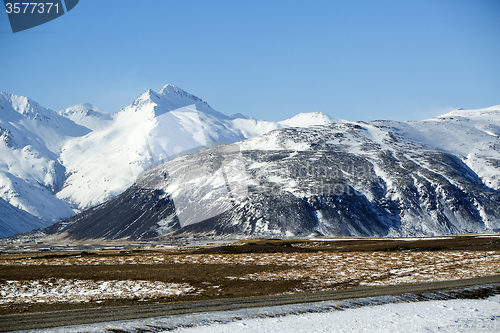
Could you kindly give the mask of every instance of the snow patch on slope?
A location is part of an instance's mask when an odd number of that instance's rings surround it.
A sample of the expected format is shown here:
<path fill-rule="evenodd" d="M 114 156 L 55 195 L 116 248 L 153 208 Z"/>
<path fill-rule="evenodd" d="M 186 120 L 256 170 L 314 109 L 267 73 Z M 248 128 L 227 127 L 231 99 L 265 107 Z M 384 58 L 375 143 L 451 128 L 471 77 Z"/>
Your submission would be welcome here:
<path fill-rule="evenodd" d="M 104 300 L 117 299 L 132 299 L 146 300 L 163 297 L 169 297 L 189 294 L 195 292 L 195 288 L 186 283 L 166 283 L 159 281 L 131 280 L 113 280 L 101 281 L 70 279 L 50 279 L 46 280 L 18 281 L 7 281 L 0 283 L 0 296 L 0 304 L 4 306 L 8 304 L 39 303 L 51 304 L 60 302 L 79 303 L 93 301 L 99 303 Z"/>

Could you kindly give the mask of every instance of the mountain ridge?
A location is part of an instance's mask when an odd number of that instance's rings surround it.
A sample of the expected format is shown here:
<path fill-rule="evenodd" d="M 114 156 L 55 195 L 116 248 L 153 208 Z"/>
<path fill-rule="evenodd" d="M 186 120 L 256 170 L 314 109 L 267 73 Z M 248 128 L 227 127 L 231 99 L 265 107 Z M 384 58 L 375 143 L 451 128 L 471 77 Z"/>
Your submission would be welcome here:
<path fill-rule="evenodd" d="M 185 153 L 206 149 L 218 144 L 243 140 L 288 125 L 252 119 L 243 115 L 233 118 L 212 109 L 208 103 L 172 85 L 166 85 L 157 92 L 149 90 L 140 95 L 128 106 L 114 113 L 107 113 L 88 103 L 79 104 L 57 112 L 43 107 L 29 98 L 6 93 L 0 95 L 0 181 L 0 197 L 8 203 L 32 216 L 31 222 L 42 221 L 40 227 L 65 219 L 77 213 L 108 200 L 121 193 L 133 184 L 139 174 L 151 167 Z M 12 232 L 28 231 L 23 227 L 17 228 L 12 213 L 7 214 L 5 210 L 0 210 L 0 224 Z M 161 130 L 166 128 L 174 129 L 182 136 L 176 137 L 162 134 Z M 156 142 L 157 151 L 148 152 L 148 141 Z M 174 149 L 166 156 L 167 146 Z M 0 233 L 0 237 L 8 236 L 10 232 Z M 187 107 L 181 112 L 175 111 Z"/>
<path fill-rule="evenodd" d="M 297 128 L 281 128 L 235 144 L 216 147 L 199 153 L 177 157 L 143 173 L 136 183 L 114 198 L 44 230 L 38 231 L 39 235 L 55 237 L 114 239 L 136 239 L 188 237 L 204 238 L 221 237 L 333 237 L 344 236 L 399 237 L 434 236 L 463 233 L 500 232 L 500 189 L 498 181 L 500 162 L 499 138 L 483 129 L 500 125 L 500 117 L 490 117 L 498 111 L 493 108 L 470 111 L 469 119 L 441 116 L 421 121 L 402 122 L 392 121 L 348 122 Z M 186 211 L 192 219 L 185 219 Z M 481 117 L 487 111 L 490 116 Z"/>

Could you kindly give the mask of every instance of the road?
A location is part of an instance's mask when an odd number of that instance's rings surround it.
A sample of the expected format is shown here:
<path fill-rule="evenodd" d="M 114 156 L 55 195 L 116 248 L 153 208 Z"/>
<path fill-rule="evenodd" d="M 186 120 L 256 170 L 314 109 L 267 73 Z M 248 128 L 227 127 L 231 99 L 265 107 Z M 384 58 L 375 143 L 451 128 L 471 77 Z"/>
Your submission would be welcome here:
<path fill-rule="evenodd" d="M 391 286 L 371 287 L 362 287 L 353 289 L 308 293 L 268 296 L 201 301 L 178 302 L 115 307 L 73 310 L 0 316 L 0 332 L 18 330 L 37 329 L 71 325 L 89 324 L 99 322 L 118 321 L 151 317 L 167 316 L 200 312 L 231 310 L 245 308 L 283 305 L 324 301 L 341 300 L 389 295 L 394 296 L 410 293 L 418 294 L 442 291 L 486 284 L 500 284 L 500 275 L 468 279 Z"/>

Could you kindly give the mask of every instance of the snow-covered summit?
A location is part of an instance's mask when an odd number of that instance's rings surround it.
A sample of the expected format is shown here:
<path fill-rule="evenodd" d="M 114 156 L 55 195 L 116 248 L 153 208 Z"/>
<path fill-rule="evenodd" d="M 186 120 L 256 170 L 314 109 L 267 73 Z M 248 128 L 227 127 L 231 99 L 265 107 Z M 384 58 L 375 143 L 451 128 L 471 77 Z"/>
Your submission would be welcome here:
<path fill-rule="evenodd" d="M 90 130 L 78 125 L 55 112 L 49 109 L 43 107 L 36 102 L 26 97 L 2 92 L 0 95 L 0 123 L 0 127 L 10 130 L 16 141 L 22 147 L 29 145 L 34 145 L 35 147 L 44 146 L 54 152 L 59 151 L 66 139 L 70 137 L 81 136 L 87 134 Z M 27 135 L 28 131 L 31 135 Z"/>
<path fill-rule="evenodd" d="M 27 97 L 11 94 L 4 92 L 0 92 L 0 105 L 1 109 L 6 110 L 13 110 L 18 113 L 28 118 L 40 120 L 45 119 L 45 120 L 50 119 L 51 111 L 42 107 L 36 102 L 32 100 Z"/>
<path fill-rule="evenodd" d="M 465 110 L 460 108 L 439 116 L 435 118 L 440 119 L 448 119 L 454 117 L 458 117 L 467 119 L 482 120 L 492 122 L 492 121 L 496 123 L 500 122 L 500 105 L 496 105 L 491 107 L 478 109 Z"/>
<path fill-rule="evenodd" d="M 348 121 L 336 118 L 333 118 L 322 112 L 312 112 L 310 113 L 300 113 L 289 119 L 278 122 L 281 124 L 286 126 L 295 127 L 304 127 L 316 125 L 324 125 L 332 123 L 343 123 Z"/>
<path fill-rule="evenodd" d="M 139 239 L 160 236 L 178 236 L 209 237 L 219 235 L 251 237 L 372 236 L 408 237 L 500 231 L 500 165 L 499 139 L 475 127 L 478 122 L 461 119 L 457 121 L 431 119 L 411 122 L 383 121 L 336 123 L 319 126 L 281 128 L 237 144 L 218 147 L 205 152 L 183 156 L 162 164 L 142 174 L 136 183 L 118 196 L 100 206 L 82 213 L 44 231 L 48 234 L 66 233 L 76 238 L 122 238 Z"/>
<path fill-rule="evenodd" d="M 197 104 L 198 103 L 203 105 L 208 108 L 212 109 L 209 104 L 196 96 L 193 95 L 171 84 L 166 84 L 163 88 L 159 90 L 158 94 L 164 96 L 176 96 L 178 98 L 187 99 L 192 100 L 193 104 Z M 172 101 L 174 98 L 172 97 Z"/>
<path fill-rule="evenodd" d="M 71 216 L 75 213 L 68 203 L 58 199 L 54 196 L 63 186 L 65 175 L 65 168 L 58 159 L 65 144 L 72 139 L 81 137 L 91 132 L 88 128 L 81 126 L 49 109 L 42 107 L 36 102 L 26 97 L 5 93 L 0 93 L 0 199 L 4 201 L 4 206 L 10 204 L 13 209 L 0 208 L 1 236 L 3 232 L 26 231 L 33 227 L 47 225 Z"/>
<path fill-rule="evenodd" d="M 170 84 L 167 84 L 157 92 L 150 89 L 143 93 L 128 106 L 119 111 L 117 114 L 141 113 L 143 117 L 150 118 L 156 117 L 168 112 L 191 105 L 195 105 L 197 111 L 214 116 L 221 119 L 230 119 L 227 116 L 215 110 L 207 103 L 201 99 L 195 96 L 190 94 L 183 90 Z M 131 117 L 130 115 L 126 117 Z"/>
<path fill-rule="evenodd" d="M 247 140 L 241 145 L 242 151 L 275 150 L 305 151 L 322 144 L 307 138 L 320 138 L 328 128 L 336 128 L 331 140 L 339 140 L 339 149 L 352 154 L 366 155 L 366 145 L 375 145 L 382 150 L 407 149 L 416 146 L 457 156 L 488 187 L 496 190 L 500 189 L 500 178 L 497 165 L 500 142 L 500 106 L 476 110 L 458 110 L 442 116 L 422 121 L 408 122 L 377 121 L 352 123 L 330 117 L 322 112 L 302 113 L 290 119 L 279 122 L 258 120 L 239 114 L 227 116 L 215 110 L 203 100 L 173 85 L 167 85 L 158 91 L 148 90 L 119 112 L 109 114 L 89 103 L 78 104 L 56 113 L 25 97 L 4 93 L 0 93 L 0 198 L 15 208 L 8 213 L 0 208 L 0 224 L 10 224 L 5 230 L 16 230 L 15 211 L 23 211 L 46 224 L 60 220 L 119 195 L 136 181 L 138 174 L 177 157 L 208 149 L 219 144 Z M 310 131 L 306 127 L 321 124 Z"/>
<path fill-rule="evenodd" d="M 103 202 L 121 193 L 135 181 L 138 173 L 180 155 L 206 149 L 220 143 L 234 142 L 257 136 L 269 131 L 285 127 L 323 124 L 329 121 L 325 114 L 300 115 L 301 120 L 281 123 L 256 120 L 240 114 L 229 117 L 215 110 L 203 100 L 175 86 L 168 84 L 158 91 L 148 90 L 135 99 L 130 105 L 113 114 L 106 113 L 90 103 L 81 103 L 57 112 L 43 107 L 29 98 L 5 93 L 0 93 L 0 198 L 17 209 L 0 211 L 0 221 L 8 232 L 23 231 L 34 223 L 17 224 L 12 212 L 24 211 L 42 226 L 64 219 L 79 211 Z M 24 216 L 18 220 L 27 220 Z"/>
<path fill-rule="evenodd" d="M 94 112 L 105 113 L 105 112 L 94 105 L 90 103 L 86 102 L 85 103 L 81 103 L 76 105 L 74 105 L 64 110 L 59 111 L 60 114 L 72 114 L 82 112 L 92 111 Z"/>
<path fill-rule="evenodd" d="M 92 132 L 84 138 L 70 142 L 61 156 L 62 161 L 69 171 L 70 176 L 66 182 L 67 186 L 57 196 L 74 204 L 81 210 L 105 201 L 119 194 L 134 182 L 138 174 L 156 165 L 181 155 L 205 149 L 221 143 L 238 142 L 277 129 L 292 126 L 286 123 L 280 123 L 257 120 L 241 115 L 229 117 L 213 109 L 209 104 L 179 88 L 169 84 L 158 91 L 148 90 L 135 99 L 132 104 L 112 115 L 113 120 L 110 126 L 102 130 Z M 298 122 L 293 126 L 320 125 L 331 121 L 323 114 L 318 113 L 310 115 L 301 114 L 302 124 Z"/>
<path fill-rule="evenodd" d="M 112 120 L 112 115 L 87 102 L 72 106 L 66 109 L 62 110 L 58 112 L 60 115 L 72 120 L 79 125 L 84 126 L 92 130 L 99 130 L 109 126 Z"/>

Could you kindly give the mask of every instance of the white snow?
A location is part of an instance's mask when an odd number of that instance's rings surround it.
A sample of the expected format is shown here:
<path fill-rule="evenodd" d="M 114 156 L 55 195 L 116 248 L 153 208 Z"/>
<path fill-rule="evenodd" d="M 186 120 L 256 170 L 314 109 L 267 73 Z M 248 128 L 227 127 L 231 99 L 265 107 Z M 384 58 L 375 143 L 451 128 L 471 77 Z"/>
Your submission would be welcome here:
<path fill-rule="evenodd" d="M 171 85 L 167 85 L 157 93 L 149 91 L 140 96 L 134 103 L 115 114 L 113 124 L 105 130 L 96 131 L 83 138 L 69 142 L 61 157 L 64 164 L 72 173 L 66 182 L 66 187 L 59 193 L 58 197 L 75 204 L 81 209 L 100 203 L 120 193 L 133 183 L 141 172 L 151 167 L 174 158 L 180 154 L 197 149 L 201 150 L 206 149 L 214 142 L 234 142 L 280 127 L 271 123 L 241 118 L 231 119 L 214 110 L 205 102 Z"/>
<path fill-rule="evenodd" d="M 101 281 L 70 279 L 49 279 L 47 280 L 7 281 L 0 283 L 0 305 L 29 303 L 51 303 L 62 302 L 77 303 L 93 301 L 101 301 L 111 299 L 128 299 L 137 298 L 143 300 L 161 297 L 175 296 L 195 292 L 196 289 L 188 284 L 166 283 L 158 281 L 126 280 L 113 280 Z"/>
<path fill-rule="evenodd" d="M 129 106 L 116 113 L 110 114 L 89 103 L 78 104 L 56 113 L 25 97 L 4 93 L 0 93 L 0 197 L 15 209 L 0 211 L 0 237 L 30 230 L 34 227 L 43 227 L 71 216 L 75 213 L 105 201 L 119 194 L 135 182 L 141 172 L 180 155 L 207 149 L 218 143 L 229 143 L 260 135 L 275 129 L 292 126 L 303 126 L 323 124 L 331 121 L 328 116 L 320 113 L 301 114 L 299 125 L 296 119 L 290 122 L 278 123 L 252 119 L 242 115 L 229 117 L 211 108 L 206 102 L 172 85 L 167 85 L 157 92 L 149 90 L 141 95 Z M 14 217 L 16 209 L 28 213 L 32 218 L 18 216 L 19 224 Z"/>
<path fill-rule="evenodd" d="M 409 122 L 403 123 L 407 126 L 398 126 L 397 133 L 409 139 L 417 141 L 441 151 L 452 153 L 462 158 L 465 164 L 481 177 L 486 185 L 496 189 L 500 189 L 500 176 L 498 167 L 485 162 L 487 158 L 500 159 L 500 104 L 489 108 L 470 110 L 456 110 L 441 116 L 423 121 Z"/>
<path fill-rule="evenodd" d="M 58 113 L 63 116 L 72 120 L 77 124 L 84 126 L 94 131 L 103 129 L 111 125 L 113 120 L 112 115 L 102 110 L 95 106 L 90 103 L 82 103 L 77 105 L 72 106 L 64 110 L 59 111 Z"/>
<path fill-rule="evenodd" d="M 345 120 L 331 117 L 322 112 L 313 112 L 309 113 L 300 113 L 293 117 L 289 119 L 278 122 L 280 124 L 291 127 L 304 127 L 316 125 L 324 125 L 332 123 L 343 123 L 348 122 Z"/>
<path fill-rule="evenodd" d="M 422 149 L 448 152 L 456 155 L 491 188 L 500 189 L 500 169 L 495 160 L 500 160 L 500 106 L 475 110 L 457 110 L 442 116 L 422 121 L 404 122 L 382 121 L 352 123 L 330 117 L 320 112 L 302 113 L 290 119 L 279 122 L 257 120 L 241 115 L 227 116 L 215 110 L 202 100 L 172 85 L 167 85 L 157 92 L 148 89 L 129 106 L 113 114 L 106 113 L 89 103 L 82 103 L 56 113 L 25 97 L 0 93 L 0 198 L 15 208 L 8 213 L 0 210 L 0 237 L 27 230 L 29 225 L 37 224 L 42 227 L 69 217 L 78 212 L 105 201 L 121 193 L 134 182 L 142 172 L 180 155 L 197 152 L 219 144 L 246 140 L 240 144 L 241 150 L 279 150 L 302 151 L 312 148 L 307 140 L 293 138 L 280 143 L 276 130 L 286 128 L 306 138 L 312 133 L 306 126 L 325 125 L 334 122 L 337 130 L 344 129 L 343 137 L 325 143 L 346 146 L 346 152 L 369 155 L 364 146 L 375 145 L 388 149 L 400 145 L 407 151 Z M 25 216 L 22 226 L 12 217 L 18 209 L 34 217 L 28 224 Z M 285 190 L 295 193 L 302 193 L 289 181 Z M 390 187 L 391 176 L 378 173 Z M 373 167 L 379 171 L 376 156 L 372 154 Z M 402 138 L 400 142 L 392 142 L 391 136 Z M 488 225 L 495 225 L 494 221 L 484 221 Z M 393 198 L 397 198 L 398 193 L 392 193 Z"/>
<path fill-rule="evenodd" d="M 57 159 L 66 141 L 75 137 L 81 137 L 89 133 L 89 129 L 76 124 L 52 111 L 27 98 L 0 92 L 0 198 L 15 208 L 8 210 L 0 210 L 0 220 L 3 224 L 0 228 L 0 237 L 5 237 L 15 232 L 27 231 L 35 227 L 43 227 L 73 215 L 74 211 L 68 203 L 55 197 L 54 194 L 63 186 L 65 169 Z M 29 214 L 31 218 L 24 214 L 17 215 L 14 210 L 23 211 Z"/>
<path fill-rule="evenodd" d="M 403 297 L 382 297 L 341 301 L 334 301 L 259 308 L 254 308 L 228 311 L 210 312 L 132 320 L 119 322 L 110 322 L 54 328 L 43 330 L 35 330 L 31 332 L 108 332 L 113 329 L 134 332 L 167 332 L 171 331 L 191 333 L 256 332 L 318 333 L 339 332 L 498 332 L 500 328 L 500 294 L 485 299 L 459 300 L 436 300 L 420 302 L 409 302 Z"/>

